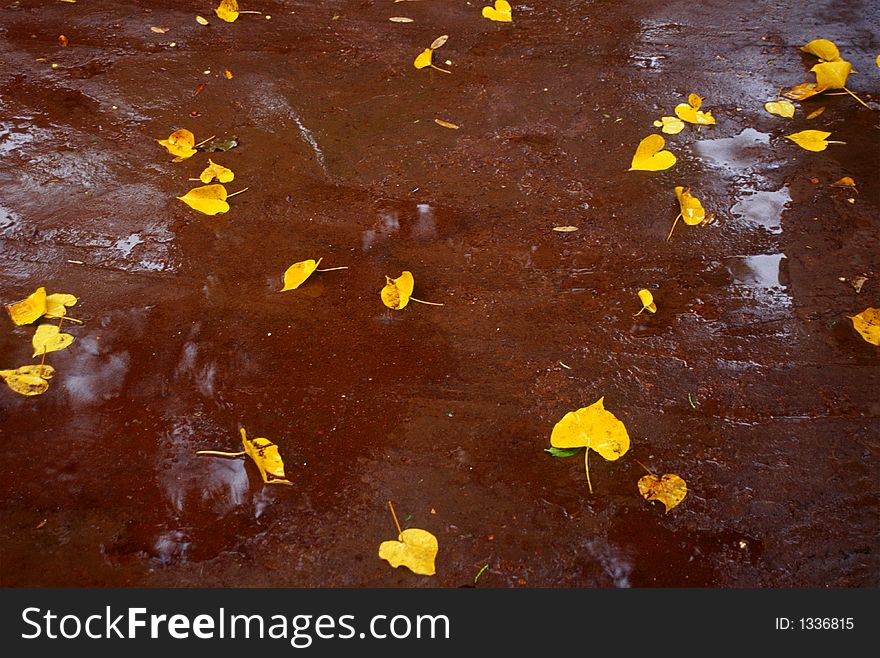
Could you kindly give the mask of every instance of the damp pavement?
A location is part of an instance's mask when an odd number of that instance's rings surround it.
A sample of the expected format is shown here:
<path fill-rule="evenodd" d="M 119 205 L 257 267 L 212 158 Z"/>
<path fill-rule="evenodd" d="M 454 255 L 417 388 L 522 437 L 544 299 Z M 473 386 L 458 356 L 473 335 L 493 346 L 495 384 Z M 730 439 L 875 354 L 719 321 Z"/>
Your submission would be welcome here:
<path fill-rule="evenodd" d="M 880 303 L 879 16 L 876 3 L 585 1 L 515 4 L 512 25 L 484 20 L 478 2 L 247 2 L 241 8 L 264 12 L 221 24 L 210 2 L 7 2 L 0 13 L 0 294 L 8 304 L 40 287 L 77 295 L 73 345 L 46 358 L 58 371 L 46 394 L 28 399 L 0 389 L 0 544 L 3 586 L 466 586 L 491 587 L 845 587 L 878 585 L 878 451 L 880 447 L 880 352 L 855 333 L 847 316 Z M 566 413 L 601 398 L 630 431 L 632 449 L 619 461 L 589 460 L 594 494 L 588 492 L 582 457 L 555 459 L 545 453 L 553 425 Z M 239 147 L 210 157 L 235 171 L 230 212 L 210 218 L 177 201 L 208 161 L 204 152 L 178 164 L 155 142 L 182 127 L 203 138 L 237 136 Z M 849 82 L 871 110 L 845 95 L 810 98 L 789 121 L 762 110 L 782 89 L 809 80 L 813 62 L 798 46 L 819 37 L 833 40 L 858 72 Z M 694 91 L 718 123 L 665 136 L 678 164 L 663 172 L 627 172 L 636 144 Z M 378 545 L 396 535 L 388 500 L 405 526 L 427 529 L 438 537 L 437 575 L 428 579 L 378 559 Z M 292 486 L 264 485 L 251 462 L 194 455 L 198 449 L 238 450 L 240 428 L 278 443 Z M 689 495 L 671 513 L 640 498 L 636 485 L 645 470 L 685 478 Z M 680 226 L 664 241 L 676 213 L 675 185 L 688 186 L 718 218 L 707 227 Z M 381 305 L 379 289 L 404 269 L 413 272 L 417 298 L 445 304 L 392 311 Z M 0 318 L 2 368 L 31 363 L 30 333 Z M 313 276 L 300 290 L 278 294 L 283 271 L 294 262 L 320 256 L 324 267 L 350 268 Z M 830 131 L 841 144 L 813 154 L 783 138 L 807 128 Z M 434 60 L 452 73 L 414 69 L 413 58 L 442 33 L 450 36 Z M 652 290 L 659 312 L 635 317 L 640 287 Z M 855 179 L 859 193 L 830 185 L 845 175 Z"/>

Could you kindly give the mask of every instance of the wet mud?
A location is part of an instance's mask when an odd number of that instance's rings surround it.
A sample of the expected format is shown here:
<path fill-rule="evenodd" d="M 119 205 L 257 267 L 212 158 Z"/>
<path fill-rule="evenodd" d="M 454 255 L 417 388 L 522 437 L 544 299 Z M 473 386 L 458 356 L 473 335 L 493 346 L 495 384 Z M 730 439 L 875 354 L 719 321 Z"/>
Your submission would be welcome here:
<path fill-rule="evenodd" d="M 0 579 L 4 586 L 469 586 L 485 564 L 478 587 L 847 587 L 880 585 L 878 490 L 880 352 L 854 332 L 847 316 L 880 303 L 879 24 L 876 3 L 727 3 L 564 1 L 515 5 L 512 25 L 484 21 L 475 2 L 250 2 L 264 14 L 221 24 L 208 2 L 4 3 L 0 25 L 0 288 L 4 303 L 22 299 L 40 285 L 79 296 L 74 345 L 46 359 L 59 371 L 46 394 L 29 399 L 0 389 Z M 619 461 L 590 460 L 593 494 L 588 493 L 582 458 L 554 459 L 545 453 L 552 427 L 566 413 L 602 397 L 630 431 L 632 450 Z M 204 153 L 176 164 L 155 141 L 178 128 L 240 140 L 237 149 L 210 156 L 237 174 L 229 190 L 250 186 L 225 215 L 203 216 L 178 201 L 207 162 Z M 871 110 L 845 95 L 805 100 L 792 121 L 762 110 L 780 89 L 805 81 L 812 62 L 797 47 L 817 37 L 833 39 L 858 72 L 850 81 Z M 698 92 L 719 123 L 666 137 L 679 162 L 667 172 L 627 172 L 636 144 L 690 92 Z M 407 525 L 432 531 L 441 543 L 435 578 L 392 569 L 376 555 L 379 542 L 395 537 L 388 499 Z M 278 443 L 294 487 L 264 486 L 252 462 L 195 456 L 196 449 L 238 450 L 240 428 Z M 638 459 L 658 473 L 679 473 L 689 484 L 687 499 L 670 513 L 638 496 Z M 706 227 L 680 226 L 664 241 L 676 212 L 675 185 L 689 185 L 718 220 Z M 386 277 L 412 270 L 418 298 L 445 304 L 390 311 L 378 298 Z M 292 262 L 318 257 L 349 269 L 315 276 L 298 291 L 279 294 L 281 275 Z M 1 318 L 2 368 L 31 363 L 30 330 Z M 810 154 L 783 137 L 806 128 L 828 130 L 843 144 Z M 451 37 L 436 55 L 453 73 L 413 69 L 412 59 L 440 33 Z M 652 289 L 659 312 L 635 316 L 639 288 Z M 855 178 L 859 193 L 829 186 L 844 175 Z"/>

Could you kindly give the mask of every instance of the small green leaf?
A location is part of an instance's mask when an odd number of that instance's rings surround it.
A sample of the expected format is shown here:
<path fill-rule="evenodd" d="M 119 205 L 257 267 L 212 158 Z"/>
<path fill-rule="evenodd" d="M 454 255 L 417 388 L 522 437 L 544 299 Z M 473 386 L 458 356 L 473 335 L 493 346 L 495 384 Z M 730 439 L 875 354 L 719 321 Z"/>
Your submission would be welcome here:
<path fill-rule="evenodd" d="M 234 135 L 227 139 L 216 138 L 197 148 L 197 149 L 205 152 L 228 151 L 238 146 L 237 136 Z"/>
<path fill-rule="evenodd" d="M 548 453 L 554 457 L 569 457 L 579 453 L 585 448 L 579 447 L 567 449 L 561 449 L 552 447 L 543 450 Z"/>

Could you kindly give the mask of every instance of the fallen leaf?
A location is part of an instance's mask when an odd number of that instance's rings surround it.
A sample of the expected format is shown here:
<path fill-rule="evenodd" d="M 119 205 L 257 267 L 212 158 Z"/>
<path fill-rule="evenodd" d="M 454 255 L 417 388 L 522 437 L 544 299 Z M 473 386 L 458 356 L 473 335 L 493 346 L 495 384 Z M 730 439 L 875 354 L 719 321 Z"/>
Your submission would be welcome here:
<path fill-rule="evenodd" d="M 801 47 L 802 51 L 816 56 L 825 61 L 830 62 L 840 60 L 840 54 L 838 48 L 832 41 L 824 39 L 816 39 Z"/>
<path fill-rule="evenodd" d="M 234 135 L 227 139 L 215 138 L 198 147 L 198 150 L 206 152 L 214 152 L 219 151 L 226 152 L 238 146 L 237 136 Z"/>
<path fill-rule="evenodd" d="M 650 473 L 642 477 L 638 482 L 638 488 L 641 495 L 648 501 L 656 500 L 663 503 L 667 513 L 684 499 L 687 493 L 686 481 L 676 474 L 664 474 L 662 478 Z"/>
<path fill-rule="evenodd" d="M 74 340 L 74 336 L 66 333 L 62 333 L 57 325 L 53 324 L 42 324 L 38 326 L 32 339 L 32 343 L 34 350 L 33 357 L 52 352 L 62 350 L 69 346 Z"/>
<path fill-rule="evenodd" d="M 848 176 L 845 176 L 840 179 L 832 184 L 832 187 L 839 187 L 850 188 L 857 193 L 858 193 L 854 179 Z"/>
<path fill-rule="evenodd" d="M 439 119 L 434 118 L 435 123 L 443 127 L 456 130 L 460 128 L 460 126 L 456 124 Z"/>
<path fill-rule="evenodd" d="M 677 117 L 665 116 L 653 122 L 653 126 L 660 128 L 663 133 L 668 134 L 678 134 L 684 129 L 685 125 L 684 121 L 683 121 Z"/>
<path fill-rule="evenodd" d="M 185 195 L 177 198 L 196 210 L 208 215 L 214 215 L 227 212 L 230 207 L 226 200 L 228 195 L 224 186 L 220 184 L 214 184 L 193 188 Z"/>
<path fill-rule="evenodd" d="M 866 341 L 876 346 L 880 346 L 880 309 L 869 307 L 860 313 L 854 316 L 848 316 L 851 320 L 854 328 Z"/>
<path fill-rule="evenodd" d="M 0 375 L 14 392 L 27 396 L 32 396 L 41 394 L 48 390 L 48 379 L 51 379 L 55 372 L 53 367 L 47 364 L 40 365 L 26 365 L 13 370 L 0 370 Z"/>
<path fill-rule="evenodd" d="M 830 142 L 826 140 L 831 134 L 830 132 L 811 130 L 807 130 L 785 136 L 785 138 L 790 140 L 807 150 L 817 152 L 825 150 Z"/>
<path fill-rule="evenodd" d="M 47 311 L 47 297 L 45 287 L 39 287 L 36 291 L 23 300 L 12 304 L 5 305 L 8 312 L 14 324 L 19 326 L 29 324 L 35 321 L 44 315 Z"/>
<path fill-rule="evenodd" d="M 207 84 L 203 82 L 201 83 L 200 83 L 194 88 L 193 92 L 193 96 L 198 96 L 206 88 Z"/>
<path fill-rule="evenodd" d="M 782 93 L 782 95 L 792 100 L 801 101 L 823 92 L 824 88 L 819 87 L 816 83 L 810 83 L 802 83 Z"/>
<path fill-rule="evenodd" d="M 682 103 L 676 106 L 674 110 L 677 117 L 684 121 L 695 124 L 704 125 L 714 125 L 716 122 L 710 112 L 703 112 L 699 109 L 702 104 L 702 98 L 696 94 L 690 93 L 688 99 L 688 103 Z"/>
<path fill-rule="evenodd" d="M 385 541 L 380 544 L 378 552 L 379 558 L 386 560 L 394 568 L 405 566 L 416 574 L 430 576 L 436 574 L 435 561 L 439 548 L 438 539 L 430 532 L 416 528 L 408 528 L 400 533 L 397 541 Z"/>
<path fill-rule="evenodd" d="M 201 16 L 197 15 L 195 18 L 196 22 L 200 24 L 201 25 L 206 26 L 210 23 L 209 22 L 208 20 Z"/>
<path fill-rule="evenodd" d="M 821 106 L 806 116 L 806 120 L 811 120 L 816 118 L 822 114 L 826 110 L 825 106 Z"/>
<path fill-rule="evenodd" d="M 579 230 L 578 227 L 572 226 L 556 226 L 552 230 L 557 232 L 564 233 L 573 232 Z"/>
<path fill-rule="evenodd" d="M 447 73 L 451 73 L 450 71 L 437 67 L 432 62 L 433 49 L 427 47 L 423 52 L 418 55 L 414 61 L 415 68 L 420 69 L 429 67 Z"/>
<path fill-rule="evenodd" d="M 240 12 L 237 0 L 221 0 L 220 5 L 214 10 L 217 17 L 226 22 L 234 22 L 239 16 Z"/>
<path fill-rule="evenodd" d="M 816 85 L 824 90 L 844 89 L 846 85 L 847 79 L 852 70 L 851 62 L 843 61 L 825 62 L 815 65 L 810 69 L 816 76 Z"/>
<path fill-rule="evenodd" d="M 226 79 L 232 79 L 234 76 L 231 70 L 224 68 L 223 72 Z"/>
<path fill-rule="evenodd" d="M 66 317 L 67 307 L 75 305 L 78 301 L 78 298 L 71 294 L 57 293 L 46 296 L 46 310 L 45 317 L 54 318 Z"/>
<path fill-rule="evenodd" d="M 864 285 L 868 280 L 867 276 L 862 275 L 853 278 L 850 282 L 851 285 L 857 294 L 860 293 Z"/>
<path fill-rule="evenodd" d="M 402 17 L 394 16 L 396 17 L 391 17 L 390 16 L 389 21 L 401 23 L 409 23 L 414 22 L 414 19 L 413 19 L 406 17 Z"/>
<path fill-rule="evenodd" d="M 219 183 L 226 183 L 234 180 L 234 173 L 229 169 L 221 165 L 215 163 L 209 158 L 209 165 L 200 174 L 199 179 L 205 184 L 210 183 L 215 177 Z"/>
<path fill-rule="evenodd" d="M 640 289 L 638 292 L 638 296 L 642 304 L 642 308 L 633 317 L 640 315 L 645 309 L 651 313 L 656 313 L 657 309 L 652 293 L 646 289 Z"/>
<path fill-rule="evenodd" d="M 562 449 L 580 447 L 586 447 L 585 465 L 589 489 L 592 494 L 588 463 L 590 450 L 596 450 L 605 460 L 614 461 L 626 453 L 630 445 L 629 437 L 624 424 L 610 412 L 604 409 L 603 396 L 598 401 L 591 405 L 566 414 L 554 427 L 551 434 L 551 446 Z"/>
<path fill-rule="evenodd" d="M 766 111 L 772 114 L 786 118 L 790 118 L 794 117 L 795 107 L 789 100 L 782 100 L 778 101 L 767 102 L 764 106 Z"/>
<path fill-rule="evenodd" d="M 195 143 L 195 138 L 193 133 L 186 129 L 181 129 L 174 132 L 165 140 L 156 140 L 158 143 L 166 148 L 168 152 L 180 159 L 186 159 L 198 152 L 194 147 Z"/>
<path fill-rule="evenodd" d="M 319 258 L 317 261 L 310 259 L 293 264 L 286 270 L 283 276 L 283 288 L 278 292 L 282 292 L 298 288 L 301 284 L 305 282 L 317 268 L 323 258 Z"/>
<path fill-rule="evenodd" d="M 59 35 L 58 40 L 60 46 L 63 47 L 67 47 L 69 43 L 69 39 L 65 35 L 61 34 L 63 35 Z"/>
<path fill-rule="evenodd" d="M 680 212 L 673 224 L 667 237 L 667 242 L 671 237 L 679 217 L 687 224 L 693 226 L 698 225 L 706 221 L 706 213 L 700 201 L 690 193 L 690 188 L 686 189 L 682 186 L 677 186 L 673 189 L 680 206 Z"/>
<path fill-rule="evenodd" d="M 441 47 L 446 43 L 448 39 L 448 35 L 441 35 L 434 40 L 429 47 L 431 50 L 435 50 Z"/>
<path fill-rule="evenodd" d="M 170 29 L 171 28 L 166 28 L 158 27 L 152 26 L 154 27 L 150 27 L 150 30 L 155 33 L 162 34 L 167 33 Z"/>
<path fill-rule="evenodd" d="M 661 136 L 656 134 L 652 134 L 643 139 L 638 146 L 632 161 L 629 171 L 639 170 L 650 171 L 656 171 L 668 169 L 674 165 L 676 161 L 676 157 L 669 151 L 662 150 L 665 144 L 665 139 Z"/>
<path fill-rule="evenodd" d="M 579 447 L 567 449 L 563 449 L 553 447 L 549 448 L 545 448 L 544 451 L 548 453 L 552 456 L 558 458 L 563 458 L 573 456 L 577 454 L 583 450 L 583 447 Z"/>
<path fill-rule="evenodd" d="M 505 0 L 496 0 L 494 6 L 486 6 L 482 8 L 482 16 L 491 20 L 501 22 L 512 22 L 512 6 Z"/>
<path fill-rule="evenodd" d="M 244 428 L 240 428 L 240 432 L 245 452 L 254 462 L 257 466 L 265 483 L 292 484 L 286 477 L 284 469 L 284 464 L 279 452 L 278 446 L 266 438 L 248 439 Z"/>
<path fill-rule="evenodd" d="M 410 271 L 403 271 L 401 275 L 396 279 L 386 276 L 386 285 L 381 291 L 380 295 L 383 302 L 388 308 L 395 310 L 400 310 L 406 307 L 411 297 L 414 287 L 414 279 Z"/>

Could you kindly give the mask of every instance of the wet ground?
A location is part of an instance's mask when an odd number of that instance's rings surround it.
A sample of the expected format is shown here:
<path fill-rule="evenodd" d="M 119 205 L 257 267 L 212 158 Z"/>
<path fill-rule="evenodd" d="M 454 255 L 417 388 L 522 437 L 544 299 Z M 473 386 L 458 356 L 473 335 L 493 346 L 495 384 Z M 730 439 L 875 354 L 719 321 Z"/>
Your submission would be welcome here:
<path fill-rule="evenodd" d="M 269 16 L 244 15 L 231 25 L 215 19 L 212 2 L 5 2 L 0 15 L 0 297 L 8 304 L 39 287 L 78 295 L 74 345 L 46 359 L 59 370 L 47 394 L 29 399 L 0 389 L 0 473 L 3 586 L 468 586 L 486 564 L 477 586 L 614 586 L 807 587 L 879 585 L 878 456 L 880 449 L 880 351 L 856 334 L 846 316 L 880 304 L 880 104 L 880 13 L 876 2 L 767 2 L 567 1 L 515 5 L 512 25 L 484 20 L 477 2 L 243 2 Z M 552 427 L 566 413 L 601 397 L 629 429 L 633 448 L 618 462 L 590 459 L 593 494 L 588 493 L 582 458 L 554 459 L 545 453 Z M 237 174 L 230 191 L 249 186 L 226 215 L 203 216 L 176 200 L 207 163 L 205 153 L 176 164 L 155 141 L 178 128 L 192 129 L 197 138 L 237 135 L 239 147 L 211 157 Z M 807 80 L 814 60 L 797 47 L 816 37 L 833 39 L 858 72 L 849 84 L 873 109 L 847 96 L 820 96 L 803 103 L 792 121 L 768 115 L 762 106 L 782 89 Z M 679 163 L 663 172 L 626 172 L 638 141 L 692 91 L 702 95 L 718 124 L 666 137 Z M 433 579 L 393 569 L 375 555 L 380 542 L 396 536 L 386 500 L 406 523 L 437 534 L 441 546 Z M 193 455 L 199 449 L 237 450 L 241 426 L 278 443 L 294 487 L 264 485 L 252 463 Z M 690 486 L 686 500 L 669 514 L 639 497 L 637 459 L 659 473 L 679 473 Z M 378 297 L 385 278 L 407 269 L 414 273 L 418 298 L 446 304 L 388 311 Z M 688 185 L 718 219 L 707 227 L 682 226 L 664 242 L 676 212 L 674 185 Z M 30 333 L 3 318 L 0 333 L 2 368 L 31 363 Z M 293 262 L 322 256 L 322 266 L 351 268 L 314 277 L 298 291 L 279 294 L 281 273 Z M 801 150 L 782 136 L 807 128 L 831 131 L 838 144 L 819 154 Z M 434 60 L 452 73 L 414 69 L 413 58 L 441 33 L 451 35 Z M 660 310 L 635 316 L 639 288 L 651 288 Z M 829 185 L 845 175 L 855 179 L 859 193 Z M 461 125 L 455 131 L 434 124 L 435 117 Z"/>

